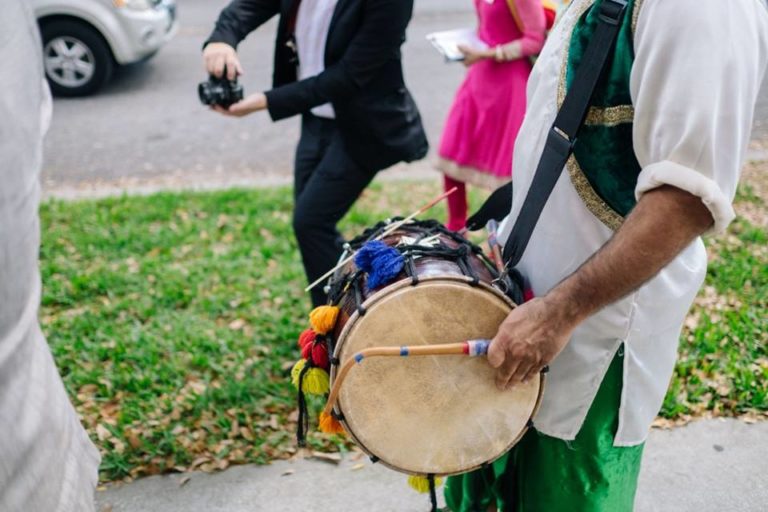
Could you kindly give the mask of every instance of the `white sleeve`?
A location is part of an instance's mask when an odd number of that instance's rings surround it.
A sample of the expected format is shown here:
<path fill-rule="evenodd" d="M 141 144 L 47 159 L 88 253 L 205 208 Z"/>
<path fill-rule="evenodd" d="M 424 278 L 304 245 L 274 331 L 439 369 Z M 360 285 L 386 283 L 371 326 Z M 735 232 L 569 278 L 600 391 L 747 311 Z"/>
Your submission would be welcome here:
<path fill-rule="evenodd" d="M 768 64 L 768 13 L 762 0 L 646 0 L 642 6 L 635 35 L 636 56 L 631 78 L 631 91 L 635 112 L 633 140 L 636 154 L 642 169 L 636 189 L 638 200 L 646 192 L 662 185 L 672 185 L 700 197 L 712 213 L 715 231 L 723 231 L 735 216 L 731 206 L 749 141 L 757 96 Z"/>

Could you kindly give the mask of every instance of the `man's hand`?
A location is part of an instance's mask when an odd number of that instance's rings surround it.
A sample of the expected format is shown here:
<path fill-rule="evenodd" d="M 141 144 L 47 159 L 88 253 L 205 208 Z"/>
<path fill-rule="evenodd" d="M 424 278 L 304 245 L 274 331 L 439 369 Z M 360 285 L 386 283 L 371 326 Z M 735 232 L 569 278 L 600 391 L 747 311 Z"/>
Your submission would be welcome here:
<path fill-rule="evenodd" d="M 645 193 L 615 235 L 595 254 L 576 271 L 541 298 L 533 300 L 514 309 L 503 322 L 489 349 L 487 362 L 497 369 L 497 383 L 500 388 L 507 388 L 532 376 L 556 357 L 568 342 L 577 325 L 603 307 L 614 302 L 631 293 L 652 278 L 713 224 L 713 217 L 700 198 L 680 189 L 666 185 Z"/>
<path fill-rule="evenodd" d="M 234 80 L 238 75 L 242 75 L 243 71 L 236 52 L 233 47 L 225 43 L 218 43 L 209 43 L 205 48 L 203 52 L 203 57 L 205 68 L 208 73 L 221 79 L 225 69 L 229 80 Z"/>
<path fill-rule="evenodd" d="M 212 109 L 224 115 L 235 117 L 243 117 L 254 112 L 266 109 L 267 107 L 267 99 L 264 93 L 259 92 L 249 95 L 241 101 L 233 104 L 227 109 L 219 105 L 212 106 Z"/>
<path fill-rule="evenodd" d="M 534 299 L 514 309 L 503 322 L 488 351 L 488 361 L 493 368 L 498 368 L 496 382 L 499 389 L 507 389 L 536 375 L 541 369 L 552 361 L 566 345 L 576 324 L 575 318 L 568 318 L 568 308 L 556 303 L 546 297 Z"/>
<path fill-rule="evenodd" d="M 479 61 L 482 60 L 493 57 L 493 52 L 490 50 L 480 50 L 464 45 L 458 45 L 458 49 L 464 56 L 463 63 L 465 67 L 469 67 Z"/>

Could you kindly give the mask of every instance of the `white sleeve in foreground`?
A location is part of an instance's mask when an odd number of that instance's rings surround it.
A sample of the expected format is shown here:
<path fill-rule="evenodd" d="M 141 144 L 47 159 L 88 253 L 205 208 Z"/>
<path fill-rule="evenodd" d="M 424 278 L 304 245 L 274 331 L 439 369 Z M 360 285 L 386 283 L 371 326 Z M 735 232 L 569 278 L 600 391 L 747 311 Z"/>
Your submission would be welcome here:
<path fill-rule="evenodd" d="M 635 112 L 633 141 L 637 158 L 642 168 L 635 193 L 638 199 L 646 192 L 662 185 L 675 186 L 700 197 L 712 213 L 715 231 L 723 231 L 734 218 L 732 203 L 749 141 L 757 96 L 768 61 L 768 12 L 763 4 L 755 0 L 644 0 L 635 36 L 636 56 L 631 79 L 631 91 Z"/>

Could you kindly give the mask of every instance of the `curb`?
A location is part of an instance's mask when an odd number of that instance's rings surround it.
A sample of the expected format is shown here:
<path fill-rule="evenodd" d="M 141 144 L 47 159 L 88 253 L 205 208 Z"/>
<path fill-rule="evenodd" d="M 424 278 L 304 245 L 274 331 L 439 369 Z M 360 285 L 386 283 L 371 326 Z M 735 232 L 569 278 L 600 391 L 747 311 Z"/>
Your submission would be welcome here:
<path fill-rule="evenodd" d="M 213 177 L 204 175 L 197 176 L 184 174 L 178 172 L 149 178 L 126 178 L 114 181 L 90 181 L 71 185 L 43 184 L 43 201 L 54 200 L 72 201 L 127 196 L 145 196 L 160 192 L 199 192 L 223 190 L 235 188 L 267 188 L 292 185 L 291 173 L 270 173 L 266 174 L 255 172 Z M 423 160 L 408 164 L 398 164 L 382 171 L 375 178 L 374 182 L 405 181 L 420 181 L 437 180 L 441 175 L 432 164 L 433 156 Z M 746 162 L 757 163 L 768 162 L 768 149 L 752 148 L 747 151 Z"/>

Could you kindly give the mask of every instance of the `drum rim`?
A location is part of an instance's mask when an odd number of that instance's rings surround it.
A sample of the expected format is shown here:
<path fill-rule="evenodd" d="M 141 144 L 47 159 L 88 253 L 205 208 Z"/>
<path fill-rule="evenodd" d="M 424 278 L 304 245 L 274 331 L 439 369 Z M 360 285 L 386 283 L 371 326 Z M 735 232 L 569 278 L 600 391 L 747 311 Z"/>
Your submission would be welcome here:
<path fill-rule="evenodd" d="M 362 306 L 363 312 L 387 296 L 384 292 L 391 292 L 406 287 L 416 287 L 423 284 L 434 282 L 457 282 L 474 288 L 481 287 L 491 292 L 510 307 L 510 311 L 518 306 L 512 300 L 496 288 L 484 282 L 475 283 L 470 277 L 455 275 L 440 275 L 420 278 L 416 285 L 410 280 L 401 280 L 377 291 L 363 302 Z M 492 463 L 510 451 L 522 438 L 532 426 L 532 420 L 536 415 L 541 405 L 546 379 L 545 373 L 541 372 L 539 376 L 538 391 L 535 403 L 526 425 L 505 449 L 496 457 L 472 467 L 460 471 L 431 474 L 437 477 L 443 477 L 467 473 L 486 466 Z M 346 433 L 363 452 L 375 463 L 379 463 L 388 468 L 401 473 L 412 475 L 422 474 L 406 470 L 391 463 L 379 455 L 374 453 L 358 439 L 345 420 L 339 397 L 333 409 L 338 415 Z M 337 359 L 351 328 L 362 318 L 359 307 L 349 317 L 337 339 L 335 345 L 333 357 Z M 330 373 L 331 386 L 336 378 L 337 366 L 332 365 Z"/>

